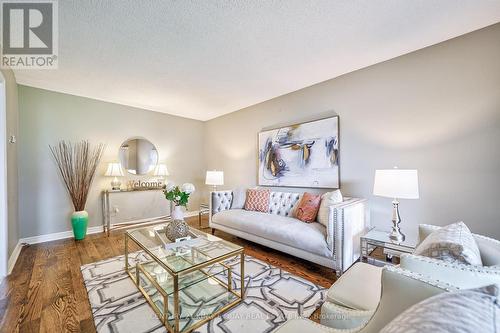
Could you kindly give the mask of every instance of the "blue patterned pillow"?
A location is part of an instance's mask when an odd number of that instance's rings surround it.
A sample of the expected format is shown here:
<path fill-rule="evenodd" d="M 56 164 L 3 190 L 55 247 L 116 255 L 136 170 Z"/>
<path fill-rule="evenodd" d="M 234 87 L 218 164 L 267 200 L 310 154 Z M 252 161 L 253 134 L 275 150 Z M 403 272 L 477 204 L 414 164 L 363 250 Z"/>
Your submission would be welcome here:
<path fill-rule="evenodd" d="M 443 333 L 450 333 L 454 332 L 467 333 L 493 333 L 500 332 L 500 306 L 498 298 L 499 290 L 499 285 L 492 285 L 483 288 L 459 291 L 457 292 L 447 292 L 434 296 L 412 306 L 397 317 L 381 330 L 380 333 L 418 333 L 422 332 Z"/>
<path fill-rule="evenodd" d="M 474 237 L 466 225 L 462 222 L 458 222 L 438 229 L 433 232 L 422 241 L 412 254 L 424 256 L 441 260 L 454 263 L 461 263 L 469 265 L 482 265 L 482 262 L 480 252 Z"/>

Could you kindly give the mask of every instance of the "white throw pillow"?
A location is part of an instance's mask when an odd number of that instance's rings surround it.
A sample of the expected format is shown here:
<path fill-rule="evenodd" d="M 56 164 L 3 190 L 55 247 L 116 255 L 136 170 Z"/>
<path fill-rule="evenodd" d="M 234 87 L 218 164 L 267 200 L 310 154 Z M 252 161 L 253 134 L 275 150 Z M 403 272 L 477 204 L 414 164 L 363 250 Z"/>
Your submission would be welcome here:
<path fill-rule="evenodd" d="M 329 192 L 323 194 L 321 200 L 320 206 L 317 217 L 317 221 L 322 224 L 328 228 L 329 208 L 332 205 L 343 202 L 343 198 L 340 190 L 337 190 Z"/>
<path fill-rule="evenodd" d="M 480 332 L 483 333 L 492 333 L 499 332 L 500 328 L 500 306 L 498 298 L 498 285 L 492 285 L 483 288 L 468 290 L 463 290 L 456 292 L 447 292 L 436 295 L 414 305 L 399 315 L 380 331 L 380 333 L 417 333 L 422 332 L 445 333 L 455 332 L 472 333 Z"/>
<path fill-rule="evenodd" d="M 241 188 L 237 188 L 233 190 L 232 195 L 232 200 L 231 209 L 243 209 L 245 205 L 246 197 L 246 189 Z"/>
<path fill-rule="evenodd" d="M 415 250 L 413 254 L 424 256 L 454 263 L 456 262 L 471 265 L 482 265 L 482 262 L 479 249 L 475 240 L 472 234 L 466 225 L 462 222 L 458 222 L 438 229 L 434 231 L 422 241 Z"/>

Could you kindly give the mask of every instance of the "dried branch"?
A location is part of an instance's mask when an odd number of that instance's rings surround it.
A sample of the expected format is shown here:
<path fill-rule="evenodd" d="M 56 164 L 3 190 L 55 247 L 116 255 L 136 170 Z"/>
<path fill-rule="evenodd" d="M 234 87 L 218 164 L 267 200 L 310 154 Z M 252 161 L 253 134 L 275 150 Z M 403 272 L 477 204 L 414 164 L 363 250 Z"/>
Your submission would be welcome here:
<path fill-rule="evenodd" d="M 55 147 L 48 145 L 51 151 L 72 201 L 75 211 L 84 211 L 91 184 L 92 184 L 97 168 L 105 147 L 102 143 L 93 148 L 88 141 L 82 141 L 74 145 L 69 142 L 61 141 Z"/>

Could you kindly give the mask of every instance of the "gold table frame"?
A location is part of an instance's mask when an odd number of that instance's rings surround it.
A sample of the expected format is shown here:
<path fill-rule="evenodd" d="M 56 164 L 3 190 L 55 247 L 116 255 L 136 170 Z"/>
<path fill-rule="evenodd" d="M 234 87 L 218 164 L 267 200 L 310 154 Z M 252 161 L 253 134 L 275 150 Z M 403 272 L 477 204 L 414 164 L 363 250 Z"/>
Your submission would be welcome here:
<path fill-rule="evenodd" d="M 166 265 L 163 261 L 158 259 L 152 252 L 127 232 L 125 232 L 125 270 L 136 286 L 139 289 L 168 331 L 172 333 L 181 333 L 179 327 L 180 319 L 179 280 L 179 275 L 191 273 L 198 270 L 224 287 L 236 297 L 236 299 L 210 315 L 184 329 L 182 332 L 190 332 L 201 326 L 214 318 L 218 315 L 233 307 L 243 301 L 245 293 L 244 264 L 244 248 L 238 249 L 227 254 L 187 268 L 176 272 Z M 155 262 L 171 275 L 173 279 L 174 326 L 170 325 L 168 315 L 168 301 L 169 295 L 147 271 L 143 268 L 143 264 Z M 135 268 L 129 264 L 128 256 L 129 252 L 129 240 L 136 244 L 140 248 L 146 252 L 154 260 L 144 263 L 136 263 Z M 143 274 L 163 297 L 163 314 L 148 294 L 140 284 L 139 272 Z M 232 272 L 231 268 L 222 262 L 226 260 L 240 255 L 240 293 L 235 292 L 232 287 Z M 228 280 L 227 284 L 214 276 L 209 276 L 202 269 L 214 264 L 219 264 L 228 270 Z M 135 271 L 135 277 L 132 271 Z M 200 250 L 193 248 L 195 250 L 200 251 Z"/>

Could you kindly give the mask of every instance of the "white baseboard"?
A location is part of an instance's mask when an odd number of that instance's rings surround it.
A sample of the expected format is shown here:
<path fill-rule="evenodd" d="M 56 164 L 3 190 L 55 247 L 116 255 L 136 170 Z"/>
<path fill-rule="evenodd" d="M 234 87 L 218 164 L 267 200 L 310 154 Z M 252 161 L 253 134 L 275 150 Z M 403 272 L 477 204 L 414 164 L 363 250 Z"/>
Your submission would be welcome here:
<path fill-rule="evenodd" d="M 22 248 L 24 244 L 35 244 L 64 239 L 73 237 L 73 230 L 68 231 L 60 232 L 41 235 L 24 238 L 20 239 L 17 244 L 8 261 L 8 274 L 10 274 L 15 265 Z M 98 233 L 103 232 L 103 226 L 95 226 L 87 228 L 87 234 L 94 234 Z M 188 211 L 190 212 L 185 212 L 184 216 L 189 217 L 198 216 L 199 211 Z"/>
<path fill-rule="evenodd" d="M 73 230 L 68 231 L 60 232 L 41 235 L 24 238 L 20 239 L 19 242 L 29 244 L 36 244 L 46 242 L 63 239 L 69 238 L 73 237 Z M 103 232 L 103 226 L 94 226 L 87 229 L 87 234 L 93 234 Z"/>
<path fill-rule="evenodd" d="M 8 263 L 8 273 L 6 274 L 10 275 L 16 263 L 20 253 L 23 246 L 23 243 L 20 241 L 19 240 L 9 258 Z"/>
<path fill-rule="evenodd" d="M 35 244 L 57 240 L 69 238 L 73 237 L 73 230 L 61 232 L 48 234 L 29 237 L 20 239 L 16 245 L 8 261 L 8 274 L 11 273 L 16 263 L 22 248 L 26 244 Z M 103 231 L 103 226 L 96 226 L 94 227 L 89 227 L 87 230 L 87 234 L 93 234 L 98 233 Z"/>

